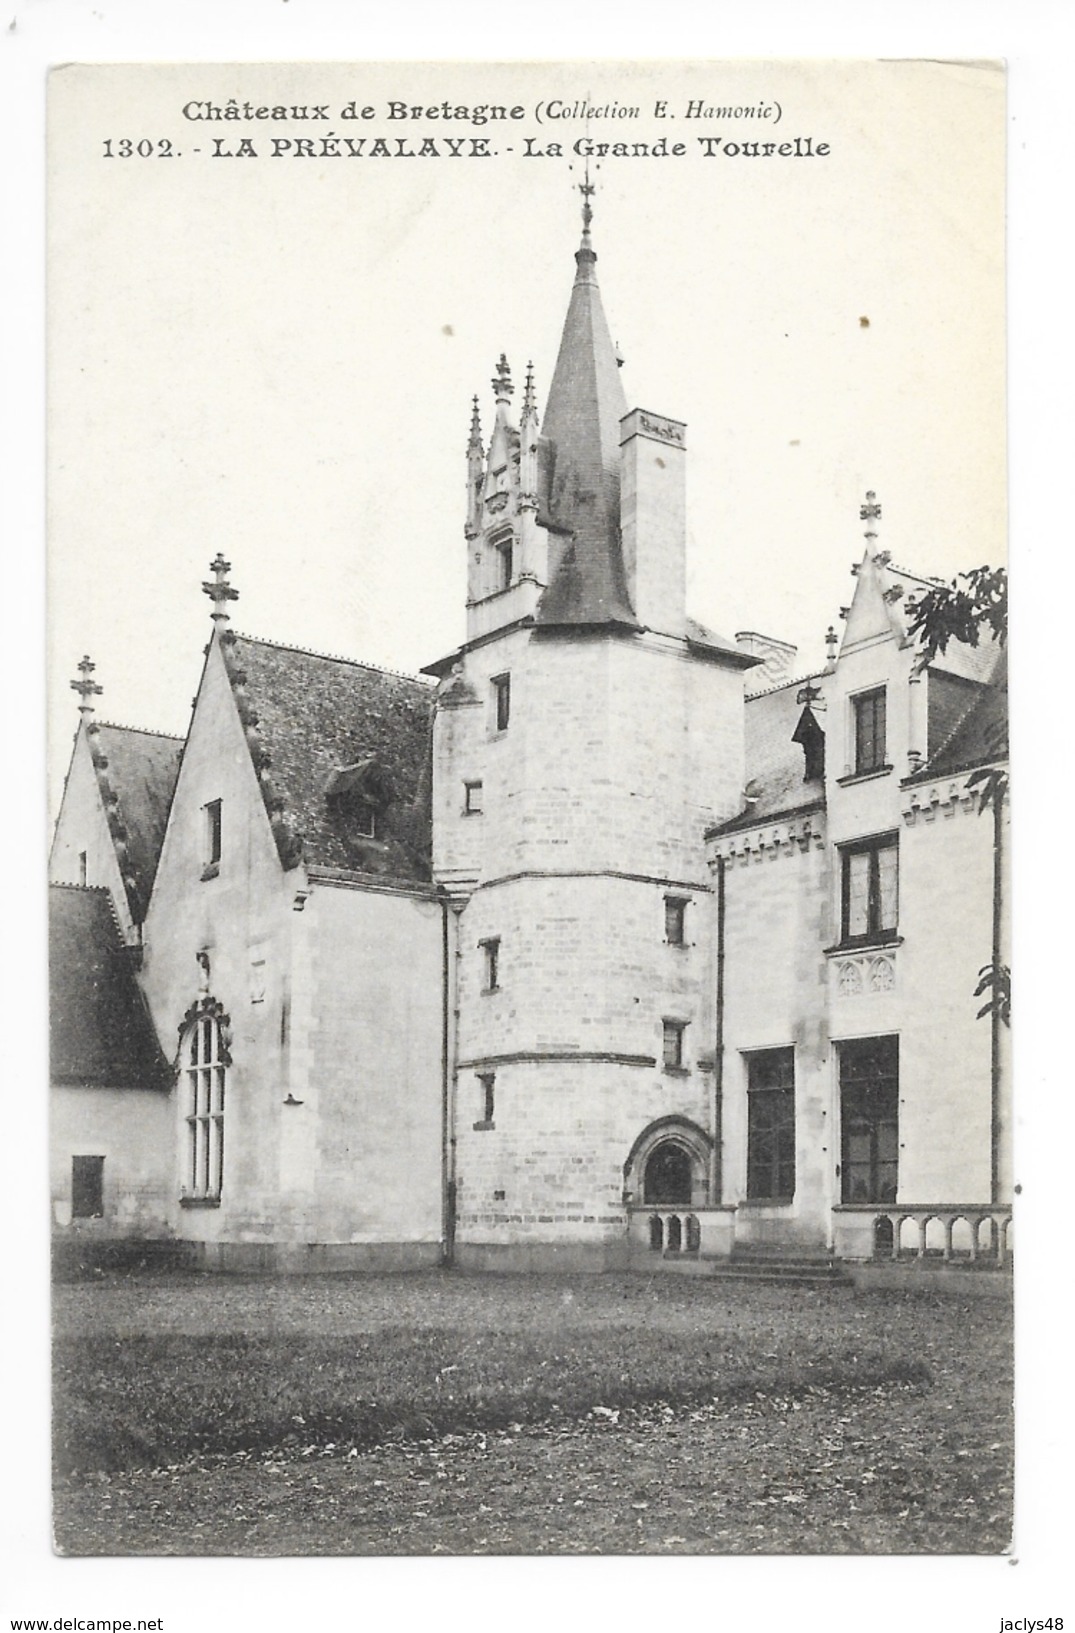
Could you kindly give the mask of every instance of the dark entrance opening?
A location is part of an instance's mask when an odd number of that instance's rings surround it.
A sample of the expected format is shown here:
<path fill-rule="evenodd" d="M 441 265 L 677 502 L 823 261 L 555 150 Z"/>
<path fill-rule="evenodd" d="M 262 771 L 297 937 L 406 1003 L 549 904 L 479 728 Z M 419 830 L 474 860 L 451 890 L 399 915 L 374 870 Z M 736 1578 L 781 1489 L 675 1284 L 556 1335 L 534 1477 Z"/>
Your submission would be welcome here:
<path fill-rule="evenodd" d="M 104 1157 L 96 1155 L 74 1155 L 72 1159 L 72 1218 L 94 1218 L 103 1216 L 103 1181 Z"/>
<path fill-rule="evenodd" d="M 666 1141 L 655 1148 L 646 1162 L 643 1199 L 645 1204 L 668 1205 L 689 1205 L 692 1200 L 692 1162 L 689 1154 L 681 1145 Z"/>

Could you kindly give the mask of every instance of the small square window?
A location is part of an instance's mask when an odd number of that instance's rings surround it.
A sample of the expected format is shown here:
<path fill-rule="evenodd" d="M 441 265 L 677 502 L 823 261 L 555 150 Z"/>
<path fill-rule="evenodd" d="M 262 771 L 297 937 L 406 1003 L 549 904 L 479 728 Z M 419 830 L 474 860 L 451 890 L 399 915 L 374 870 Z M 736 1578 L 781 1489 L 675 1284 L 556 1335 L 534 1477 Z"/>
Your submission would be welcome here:
<path fill-rule="evenodd" d="M 203 877 L 212 877 L 218 872 L 222 853 L 222 803 L 220 798 L 207 803 L 204 807 L 204 868 Z"/>
<path fill-rule="evenodd" d="M 495 730 L 499 733 L 507 730 L 510 717 L 511 696 L 509 675 L 504 674 L 492 678 Z"/>
<path fill-rule="evenodd" d="M 684 1048 L 686 1027 L 687 1023 L 679 1020 L 665 1019 L 663 1023 L 663 1066 L 666 1071 L 685 1071 L 685 1055 Z"/>
<path fill-rule="evenodd" d="M 464 814 L 470 815 L 475 814 L 481 814 L 483 810 L 483 784 L 480 780 L 464 782 Z"/>
<path fill-rule="evenodd" d="M 856 775 L 863 775 L 886 768 L 886 689 L 882 687 L 853 697 L 855 741 L 854 769 Z"/>
<path fill-rule="evenodd" d="M 103 1181 L 104 1157 L 97 1155 L 74 1155 L 72 1159 L 72 1218 L 103 1218 Z"/>
<path fill-rule="evenodd" d="M 490 938 L 480 942 L 479 946 L 483 957 L 483 991 L 489 993 L 499 989 L 499 956 L 500 942 L 499 938 Z"/>
<path fill-rule="evenodd" d="M 668 895 L 664 900 L 665 938 L 668 945 L 685 946 L 685 918 L 688 905 L 688 899 Z"/>

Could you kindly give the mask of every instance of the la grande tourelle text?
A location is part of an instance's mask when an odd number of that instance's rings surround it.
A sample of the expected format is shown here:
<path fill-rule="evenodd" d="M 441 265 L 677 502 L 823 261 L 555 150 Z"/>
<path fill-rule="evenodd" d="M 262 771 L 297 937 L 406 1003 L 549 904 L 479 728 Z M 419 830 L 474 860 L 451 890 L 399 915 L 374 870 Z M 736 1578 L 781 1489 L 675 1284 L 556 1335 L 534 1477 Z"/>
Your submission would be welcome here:
<path fill-rule="evenodd" d="M 258 146 L 249 135 L 213 136 L 209 157 L 226 159 L 273 158 L 325 159 L 332 158 L 496 158 L 503 151 L 526 159 L 563 158 L 567 152 L 583 158 L 681 158 L 698 151 L 705 158 L 827 158 L 831 144 L 806 136 L 796 136 L 780 142 L 750 140 L 730 141 L 720 137 L 696 137 L 692 145 L 663 138 L 650 142 L 597 142 L 584 137 L 569 145 L 523 136 L 521 148 L 493 149 L 487 137 L 427 137 L 345 136 L 331 131 L 320 137 L 272 136 Z M 103 144 L 104 157 L 181 157 L 170 140 L 133 142 L 108 139 Z"/>

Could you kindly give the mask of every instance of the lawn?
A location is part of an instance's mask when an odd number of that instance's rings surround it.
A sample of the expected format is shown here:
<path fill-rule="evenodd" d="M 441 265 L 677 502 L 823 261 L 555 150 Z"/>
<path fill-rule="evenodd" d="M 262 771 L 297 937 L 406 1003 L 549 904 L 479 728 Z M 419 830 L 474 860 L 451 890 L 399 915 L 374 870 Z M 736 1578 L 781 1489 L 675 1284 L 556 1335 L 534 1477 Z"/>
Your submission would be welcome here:
<path fill-rule="evenodd" d="M 1000 1551 L 1009 1543 L 1011 1499 L 1010 1311 L 1002 1301 L 632 1277 L 475 1277 L 437 1274 L 279 1280 L 175 1276 L 109 1277 L 56 1289 L 54 1405 L 58 1544 L 69 1552 L 171 1552 Z"/>

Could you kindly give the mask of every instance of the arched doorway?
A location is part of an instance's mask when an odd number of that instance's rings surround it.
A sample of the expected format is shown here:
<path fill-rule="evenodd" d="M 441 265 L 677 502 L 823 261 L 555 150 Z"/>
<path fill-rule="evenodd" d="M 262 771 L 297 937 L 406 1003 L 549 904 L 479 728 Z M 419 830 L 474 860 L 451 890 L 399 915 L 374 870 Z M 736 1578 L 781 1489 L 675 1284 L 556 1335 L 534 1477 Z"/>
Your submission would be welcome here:
<path fill-rule="evenodd" d="M 647 1204 L 688 1206 L 692 1203 L 693 1163 L 689 1151 L 678 1141 L 666 1139 L 656 1145 L 646 1159 L 643 1186 L 643 1201 Z"/>
<path fill-rule="evenodd" d="M 705 1206 L 712 1140 L 704 1130 L 691 1120 L 680 1115 L 670 1115 L 650 1123 L 636 1138 L 624 1164 L 625 1200 L 638 1206 L 686 1208 Z"/>

